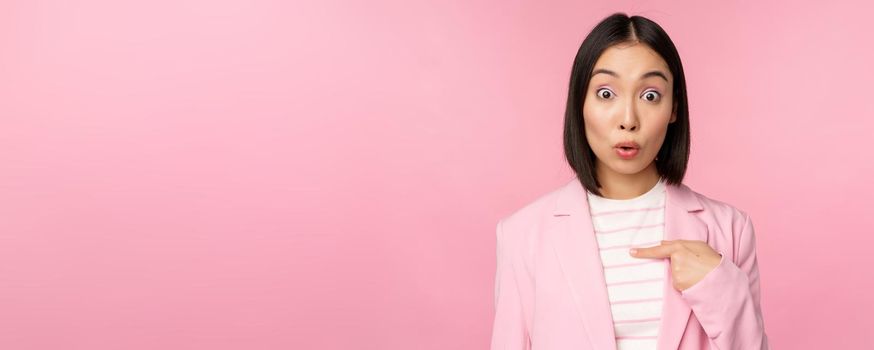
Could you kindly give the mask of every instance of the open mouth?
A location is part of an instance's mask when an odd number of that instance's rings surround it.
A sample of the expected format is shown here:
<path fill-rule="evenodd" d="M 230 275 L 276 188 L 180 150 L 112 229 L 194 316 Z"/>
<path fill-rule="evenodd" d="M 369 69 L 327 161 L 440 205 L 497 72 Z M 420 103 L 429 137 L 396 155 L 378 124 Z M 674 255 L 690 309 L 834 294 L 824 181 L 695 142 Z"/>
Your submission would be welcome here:
<path fill-rule="evenodd" d="M 626 159 L 632 159 L 638 154 L 639 150 L 638 148 L 625 146 L 619 146 L 621 147 L 616 147 L 616 152 L 621 158 Z"/>

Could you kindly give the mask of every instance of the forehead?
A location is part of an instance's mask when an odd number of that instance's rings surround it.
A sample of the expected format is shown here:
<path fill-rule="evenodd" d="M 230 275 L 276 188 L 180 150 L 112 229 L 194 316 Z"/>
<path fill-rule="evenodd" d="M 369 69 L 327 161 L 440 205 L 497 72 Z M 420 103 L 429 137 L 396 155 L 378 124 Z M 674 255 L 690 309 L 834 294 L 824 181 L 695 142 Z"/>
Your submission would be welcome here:
<path fill-rule="evenodd" d="M 631 80 L 635 80 L 644 73 L 655 70 L 661 70 L 671 79 L 669 67 L 662 57 L 648 46 L 641 43 L 623 43 L 609 47 L 603 52 L 594 65 L 594 69 L 606 69 L 617 73 L 621 79 Z M 597 74 L 601 77 L 608 78 L 611 76 L 604 74 Z"/>

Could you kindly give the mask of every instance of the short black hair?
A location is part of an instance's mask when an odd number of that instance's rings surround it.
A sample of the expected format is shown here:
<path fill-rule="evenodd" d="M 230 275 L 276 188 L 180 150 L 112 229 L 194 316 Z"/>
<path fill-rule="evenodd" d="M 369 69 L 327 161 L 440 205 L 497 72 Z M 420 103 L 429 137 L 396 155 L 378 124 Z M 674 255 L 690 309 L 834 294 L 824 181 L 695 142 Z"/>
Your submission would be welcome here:
<path fill-rule="evenodd" d="M 661 56 L 667 64 L 674 78 L 673 89 L 673 100 L 675 104 L 676 120 L 668 125 L 665 140 L 655 159 L 658 174 L 669 184 L 681 184 L 685 173 L 690 153 L 690 134 L 686 85 L 681 61 L 676 47 L 665 31 L 656 22 L 641 16 L 629 16 L 624 13 L 618 12 L 607 17 L 597 24 L 583 41 L 577 52 L 571 72 L 564 124 L 564 147 L 566 160 L 574 171 L 582 185 L 589 191 L 600 196 L 600 184 L 595 175 L 595 156 L 588 143 L 585 133 L 582 111 L 592 71 L 597 60 L 606 49 L 615 44 L 636 41 L 645 44 Z"/>

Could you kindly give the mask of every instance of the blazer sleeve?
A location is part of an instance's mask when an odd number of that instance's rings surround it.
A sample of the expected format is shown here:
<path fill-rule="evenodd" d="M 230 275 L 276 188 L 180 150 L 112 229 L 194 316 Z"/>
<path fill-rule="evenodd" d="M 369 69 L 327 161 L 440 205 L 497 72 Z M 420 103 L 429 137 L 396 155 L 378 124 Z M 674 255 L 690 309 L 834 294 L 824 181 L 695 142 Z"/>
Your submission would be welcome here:
<path fill-rule="evenodd" d="M 756 251 L 755 234 L 752 222 L 748 215 L 744 214 L 742 228 L 739 235 L 735 237 L 735 257 L 734 262 L 720 251 L 722 258 L 718 266 L 697 283 L 681 292 L 682 297 L 692 309 L 709 338 L 712 346 L 720 350 L 769 350 L 767 335 L 764 330 L 764 323 L 760 303 L 761 293 Z"/>
<path fill-rule="evenodd" d="M 496 256 L 497 264 L 495 277 L 494 302 L 495 311 L 493 323 L 490 350 L 528 350 L 531 346 L 522 300 L 512 254 L 516 247 L 503 235 L 503 220 L 499 220 L 496 230 Z"/>

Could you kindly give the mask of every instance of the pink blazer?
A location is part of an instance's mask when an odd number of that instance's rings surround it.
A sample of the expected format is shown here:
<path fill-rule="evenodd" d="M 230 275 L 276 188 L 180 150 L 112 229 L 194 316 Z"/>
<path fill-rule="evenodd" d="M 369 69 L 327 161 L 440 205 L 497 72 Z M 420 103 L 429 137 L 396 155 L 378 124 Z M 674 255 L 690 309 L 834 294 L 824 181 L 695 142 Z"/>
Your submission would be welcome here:
<path fill-rule="evenodd" d="M 616 349 L 612 316 L 597 243 L 593 231 L 585 190 L 575 177 L 565 185 L 540 197 L 497 222 L 497 264 L 494 295 L 495 310 L 491 341 L 491 350 Z M 666 264 L 663 307 L 657 344 L 659 350 L 677 349 L 686 350 L 710 349 L 731 350 L 769 349 L 760 306 L 760 287 L 754 231 L 749 215 L 733 206 L 704 196 L 683 185 L 667 185 L 666 196 L 664 240 L 700 240 L 706 242 L 723 256 L 720 264 L 695 285 L 681 292 L 672 287 L 670 264 Z"/>

